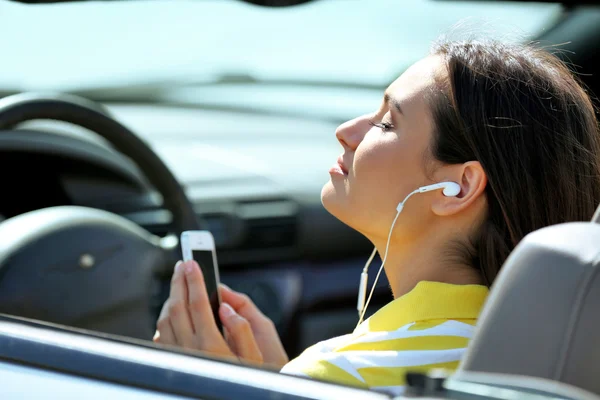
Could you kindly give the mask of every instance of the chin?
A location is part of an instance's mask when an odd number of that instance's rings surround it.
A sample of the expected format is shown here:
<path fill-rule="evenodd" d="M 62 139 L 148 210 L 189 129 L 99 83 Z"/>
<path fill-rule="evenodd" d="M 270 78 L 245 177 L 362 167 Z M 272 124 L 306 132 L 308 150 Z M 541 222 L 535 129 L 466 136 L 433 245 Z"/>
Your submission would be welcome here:
<path fill-rule="evenodd" d="M 326 210 L 333 214 L 330 208 L 336 203 L 336 199 L 337 195 L 336 190 L 330 179 L 322 188 L 321 193 L 321 202 Z"/>
<path fill-rule="evenodd" d="M 321 202 L 324 208 L 332 215 L 345 224 L 349 225 L 348 217 L 346 219 L 346 214 L 351 215 L 351 213 L 348 213 L 345 206 L 346 202 L 345 192 L 339 194 L 339 189 L 335 187 L 332 181 L 330 179 L 323 187 L 321 193 Z"/>
<path fill-rule="evenodd" d="M 357 212 L 356 207 L 352 206 L 345 191 L 341 191 L 340 187 L 336 185 L 330 179 L 323 187 L 321 191 L 321 202 L 323 206 L 330 214 L 349 227 L 368 237 L 364 228 L 366 227 L 364 223 L 366 221 L 361 221 L 360 212 Z"/>

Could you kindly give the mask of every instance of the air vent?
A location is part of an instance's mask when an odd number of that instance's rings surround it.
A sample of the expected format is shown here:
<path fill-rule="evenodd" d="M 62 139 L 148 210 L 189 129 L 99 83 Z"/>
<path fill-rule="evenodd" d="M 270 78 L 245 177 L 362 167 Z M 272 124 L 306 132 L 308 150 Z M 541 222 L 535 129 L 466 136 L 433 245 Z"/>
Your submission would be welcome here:
<path fill-rule="evenodd" d="M 269 201 L 251 202 L 238 204 L 237 214 L 244 222 L 244 238 L 239 249 L 281 248 L 284 247 L 291 247 L 296 244 L 297 234 L 297 219 L 298 207 L 296 203 L 288 200 L 273 200 Z"/>

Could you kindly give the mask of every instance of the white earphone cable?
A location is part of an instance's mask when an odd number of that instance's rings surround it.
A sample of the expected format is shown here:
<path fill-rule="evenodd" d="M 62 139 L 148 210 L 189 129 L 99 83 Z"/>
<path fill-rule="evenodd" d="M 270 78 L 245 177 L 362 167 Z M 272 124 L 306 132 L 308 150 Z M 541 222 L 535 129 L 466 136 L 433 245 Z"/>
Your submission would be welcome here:
<path fill-rule="evenodd" d="M 359 310 L 359 319 L 357 327 L 362 323 L 365 313 L 373 294 L 380 275 L 384 267 L 385 263 L 387 259 L 389 247 L 391 240 L 393 229 L 398 218 L 403 209 L 405 202 L 414 194 L 419 192 L 419 190 L 415 190 L 408 195 L 406 197 L 397 207 L 397 213 L 393 221 L 389 232 L 384 256 L 379 270 L 376 276 L 375 280 L 368 297 L 366 302 L 367 303 L 363 305 L 362 310 Z M 371 262 L 374 257 L 376 249 L 375 248 L 366 264 L 363 270 L 364 274 L 368 273 L 368 268 Z"/>
<path fill-rule="evenodd" d="M 364 268 L 363 269 L 363 273 L 367 273 L 369 268 L 370 264 L 374 258 L 375 255 L 377 251 L 375 247 L 369 258 L 365 264 Z"/>

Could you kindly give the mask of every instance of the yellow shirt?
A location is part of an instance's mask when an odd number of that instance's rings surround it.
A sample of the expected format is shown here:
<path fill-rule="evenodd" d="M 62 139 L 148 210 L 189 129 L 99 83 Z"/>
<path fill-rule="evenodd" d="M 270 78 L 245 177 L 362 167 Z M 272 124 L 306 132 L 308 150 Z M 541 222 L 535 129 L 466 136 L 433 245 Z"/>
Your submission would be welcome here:
<path fill-rule="evenodd" d="M 435 282 L 421 281 L 413 290 L 388 304 L 356 328 L 353 333 L 319 343 L 309 348 L 282 369 L 282 373 L 295 375 L 377 390 L 396 395 L 403 394 L 405 382 L 404 374 L 408 371 L 425 372 L 432 369 L 442 368 L 452 370 L 456 369 L 474 332 L 474 326 L 488 293 L 488 288 L 480 285 L 457 285 Z"/>

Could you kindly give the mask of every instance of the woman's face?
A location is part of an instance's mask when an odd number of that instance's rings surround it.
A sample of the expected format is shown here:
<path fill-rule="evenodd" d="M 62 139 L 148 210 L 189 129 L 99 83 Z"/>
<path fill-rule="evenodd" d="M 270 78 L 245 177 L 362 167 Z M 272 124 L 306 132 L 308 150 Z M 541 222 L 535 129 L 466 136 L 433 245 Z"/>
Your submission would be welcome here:
<path fill-rule="evenodd" d="M 411 192 L 421 186 L 443 180 L 443 176 L 428 176 L 426 172 L 427 161 L 430 157 L 430 146 L 433 129 L 433 123 L 425 95 L 434 84 L 434 76 L 445 72 L 439 57 L 428 57 L 414 64 L 386 89 L 381 107 L 374 113 L 362 116 L 340 125 L 336 131 L 336 135 L 344 151 L 330 171 L 331 179 L 324 186 L 321 194 L 323 205 L 329 212 L 348 225 L 369 237 L 387 235 L 398 204 Z M 407 203 L 395 230 L 401 225 L 415 233 L 414 228 L 425 223 L 430 214 L 423 193 L 412 197 Z"/>

